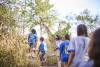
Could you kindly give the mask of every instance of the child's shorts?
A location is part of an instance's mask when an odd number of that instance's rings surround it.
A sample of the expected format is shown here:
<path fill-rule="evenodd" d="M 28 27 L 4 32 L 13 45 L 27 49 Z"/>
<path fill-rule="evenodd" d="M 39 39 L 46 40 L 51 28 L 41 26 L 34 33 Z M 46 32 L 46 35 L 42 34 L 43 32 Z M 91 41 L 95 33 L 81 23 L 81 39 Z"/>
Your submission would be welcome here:
<path fill-rule="evenodd" d="M 31 43 L 29 44 L 30 48 L 35 48 L 37 46 L 35 44 Z"/>
<path fill-rule="evenodd" d="M 29 43 L 30 48 L 33 48 L 33 43 Z"/>

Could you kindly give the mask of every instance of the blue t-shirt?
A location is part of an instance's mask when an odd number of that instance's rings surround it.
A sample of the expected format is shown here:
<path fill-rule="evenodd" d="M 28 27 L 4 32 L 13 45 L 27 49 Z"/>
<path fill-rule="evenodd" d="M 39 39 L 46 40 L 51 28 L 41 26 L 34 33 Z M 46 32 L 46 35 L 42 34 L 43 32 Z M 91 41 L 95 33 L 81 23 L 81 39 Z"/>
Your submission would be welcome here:
<path fill-rule="evenodd" d="M 47 51 L 47 47 L 45 43 L 43 42 L 42 41 L 39 47 L 39 51 L 42 52 L 46 52 Z"/>
<path fill-rule="evenodd" d="M 67 49 L 69 45 L 69 41 L 64 41 L 60 46 L 59 51 L 60 49 L 60 58 L 62 62 L 67 62 L 68 61 L 68 57 L 69 55 Z"/>
<path fill-rule="evenodd" d="M 28 37 L 28 43 L 31 44 L 35 44 L 37 40 L 37 34 L 35 33 L 36 34 L 30 33 Z"/>

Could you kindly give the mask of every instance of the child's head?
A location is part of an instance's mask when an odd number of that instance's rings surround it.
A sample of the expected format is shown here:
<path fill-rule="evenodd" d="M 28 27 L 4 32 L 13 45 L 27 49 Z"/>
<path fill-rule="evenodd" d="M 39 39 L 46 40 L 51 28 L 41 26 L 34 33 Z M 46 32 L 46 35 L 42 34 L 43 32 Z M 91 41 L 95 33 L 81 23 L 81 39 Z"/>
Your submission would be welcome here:
<path fill-rule="evenodd" d="M 61 40 L 61 37 L 58 35 L 57 34 L 55 39 L 57 40 Z"/>
<path fill-rule="evenodd" d="M 70 40 L 70 35 L 68 34 L 65 35 L 65 40 Z"/>
<path fill-rule="evenodd" d="M 43 36 L 42 38 L 41 36 L 40 41 L 43 42 L 44 40 Z"/>
<path fill-rule="evenodd" d="M 37 32 L 35 31 L 37 30 L 33 29 L 30 31 L 34 34 Z"/>
<path fill-rule="evenodd" d="M 80 24 L 79 26 L 78 24 L 77 31 L 77 35 L 79 36 L 83 35 L 87 37 L 88 36 L 87 32 L 87 28 L 84 24 Z"/>
<path fill-rule="evenodd" d="M 100 67 L 100 32 L 100 28 L 96 30 L 95 30 L 90 41 L 89 50 L 89 55 L 92 60 L 94 60 L 94 66 L 96 67 Z M 97 66 L 98 64 L 99 66 Z"/>

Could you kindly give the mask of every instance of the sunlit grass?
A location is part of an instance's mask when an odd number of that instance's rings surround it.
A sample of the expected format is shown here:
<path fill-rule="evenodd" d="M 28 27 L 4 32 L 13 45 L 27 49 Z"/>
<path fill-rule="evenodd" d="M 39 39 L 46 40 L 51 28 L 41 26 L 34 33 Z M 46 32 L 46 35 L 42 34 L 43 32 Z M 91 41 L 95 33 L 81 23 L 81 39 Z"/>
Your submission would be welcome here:
<path fill-rule="evenodd" d="M 29 57 L 26 56 L 28 51 L 29 45 L 28 47 L 27 40 L 27 39 L 23 37 L 19 36 L 15 34 L 11 35 L 9 33 L 9 36 L 3 36 L 1 40 L 0 41 L 0 67 L 39 67 L 39 64 L 37 64 L 37 61 L 40 62 L 37 60 L 35 61 L 30 61 Z"/>
<path fill-rule="evenodd" d="M 16 34 L 8 34 L 3 36 L 2 34 L 2 37 L 0 41 L 0 67 L 40 67 L 41 63 L 38 55 L 35 56 L 35 58 L 34 60 L 31 56 L 30 58 L 31 55 L 34 56 L 34 52 L 30 53 L 28 51 L 29 47 L 27 43 L 27 37 L 26 36 L 24 37 L 25 36 L 20 36 Z M 48 47 L 48 51 L 45 56 L 46 60 L 45 66 L 46 65 L 55 65 L 57 62 L 57 58 L 58 57 L 54 56 L 51 55 L 56 53 L 52 50 L 54 50 L 54 42 L 51 43 L 49 40 L 46 40 L 47 45 Z M 38 45 L 36 46 L 39 46 L 39 42 Z M 38 50 L 38 47 L 37 48 Z"/>

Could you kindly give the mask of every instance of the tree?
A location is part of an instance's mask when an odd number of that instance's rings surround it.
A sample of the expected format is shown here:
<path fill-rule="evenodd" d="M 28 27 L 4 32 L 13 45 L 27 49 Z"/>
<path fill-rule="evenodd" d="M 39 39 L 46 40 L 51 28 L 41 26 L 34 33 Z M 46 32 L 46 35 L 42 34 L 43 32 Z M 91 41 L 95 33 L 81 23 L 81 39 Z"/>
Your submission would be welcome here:
<path fill-rule="evenodd" d="M 65 21 L 62 21 L 60 25 L 61 26 L 57 26 L 59 27 L 58 30 L 54 35 L 60 35 L 62 38 L 65 34 L 69 34 L 70 36 L 70 31 L 69 30 L 71 27 L 70 23 L 66 23 Z M 60 28 L 60 29 L 59 30 L 59 28 Z"/>
<path fill-rule="evenodd" d="M 13 13 L 14 15 L 15 13 L 14 17 L 16 21 L 17 25 L 17 28 L 19 32 L 24 34 L 26 28 L 27 30 L 28 26 L 29 28 L 31 24 L 32 25 L 33 20 L 34 8 L 34 0 L 4 0 L 3 3 L 7 3 L 7 6 L 8 4 L 10 9 Z M 12 13 L 11 12 L 11 14 L 12 14 Z"/>
<path fill-rule="evenodd" d="M 12 14 L 11 13 L 10 9 L 4 5 L 2 4 L 0 4 L 0 35 L 2 36 L 12 32 L 15 30 L 16 24 L 15 20 Z"/>
<path fill-rule="evenodd" d="M 91 13 L 90 15 L 91 12 L 90 11 L 86 9 L 87 10 L 84 10 L 81 14 L 76 16 L 76 19 L 79 21 L 81 21 L 89 27 L 90 31 L 94 30 L 96 27 L 97 29 L 97 27 L 100 23 L 100 19 L 98 15 L 94 15 L 94 17 Z"/>
<path fill-rule="evenodd" d="M 56 18 L 55 14 L 52 12 L 52 9 L 53 5 L 49 3 L 49 0 L 35 0 L 35 5 L 34 9 L 35 9 L 34 17 L 34 21 L 37 26 L 39 23 L 40 27 L 41 33 L 42 36 L 42 28 L 45 27 L 43 28 L 47 29 L 47 27 L 51 25 Z M 33 24 L 34 24 L 34 23 L 33 22 Z"/>

